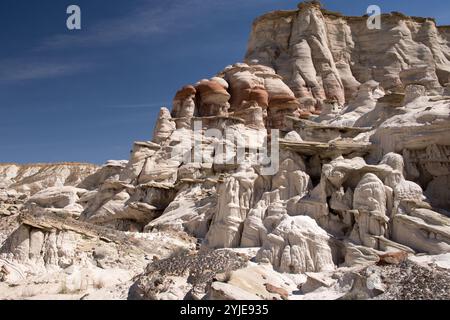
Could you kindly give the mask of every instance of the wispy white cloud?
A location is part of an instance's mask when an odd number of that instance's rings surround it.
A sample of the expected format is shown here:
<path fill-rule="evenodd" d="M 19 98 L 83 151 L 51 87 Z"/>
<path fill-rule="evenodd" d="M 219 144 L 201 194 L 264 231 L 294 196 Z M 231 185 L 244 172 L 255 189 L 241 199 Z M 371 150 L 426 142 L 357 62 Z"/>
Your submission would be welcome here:
<path fill-rule="evenodd" d="M 74 61 L 50 61 L 39 57 L 45 57 L 49 51 L 67 50 L 69 48 L 93 48 L 108 45 L 113 45 L 125 41 L 136 39 L 142 39 L 151 35 L 169 32 L 175 28 L 183 28 L 192 23 L 189 17 L 189 13 L 194 13 L 202 0 L 193 0 L 158 2 L 146 0 L 139 9 L 114 19 L 103 20 L 90 27 L 85 31 L 54 35 L 44 39 L 35 47 L 30 49 L 30 51 L 12 59 L 7 59 L 0 61 L 0 83 L 5 83 L 54 78 L 77 74 L 81 72 L 92 70 L 96 63 L 92 58 L 85 58 Z"/>
<path fill-rule="evenodd" d="M 45 61 L 37 59 L 15 58 L 17 59 L 9 59 L 0 61 L 0 83 L 7 83 L 27 80 L 46 79 L 71 75 L 90 70 L 95 66 L 93 64 L 85 61 Z"/>
<path fill-rule="evenodd" d="M 223 1 L 185 0 L 183 1 L 173 0 L 171 1 L 163 1 L 155 3 L 155 1 L 144 1 L 142 6 L 137 10 L 133 11 L 122 17 L 100 21 L 94 25 L 89 27 L 88 31 L 83 30 L 79 33 L 55 35 L 43 40 L 41 44 L 37 46 L 36 50 L 40 51 L 44 50 L 61 49 L 69 47 L 95 47 L 109 45 L 124 41 L 143 39 L 153 35 L 173 32 L 180 29 L 186 29 L 195 24 L 196 20 L 201 14 L 209 11 L 215 6 L 220 5 Z"/>
<path fill-rule="evenodd" d="M 153 35 L 162 34 L 168 34 L 183 30 L 183 32 L 199 23 L 208 19 L 217 11 L 230 9 L 239 6 L 243 9 L 248 5 L 257 2 L 263 2 L 269 0 L 216 0 L 212 1 L 198 0 L 168 0 L 162 1 L 142 0 L 142 5 L 135 10 L 127 13 L 120 17 L 103 20 L 79 32 L 52 35 L 44 39 L 35 47 L 31 48 L 32 58 L 29 52 L 25 54 L 20 58 L 16 58 L 12 61 L 0 61 L 0 83 L 16 81 L 45 79 L 71 75 L 86 71 L 92 70 L 96 63 L 92 58 L 79 59 L 75 62 L 58 62 L 38 61 L 33 57 L 45 55 L 49 52 L 79 48 L 93 48 L 112 45 L 132 40 L 139 41 L 146 40 Z"/>

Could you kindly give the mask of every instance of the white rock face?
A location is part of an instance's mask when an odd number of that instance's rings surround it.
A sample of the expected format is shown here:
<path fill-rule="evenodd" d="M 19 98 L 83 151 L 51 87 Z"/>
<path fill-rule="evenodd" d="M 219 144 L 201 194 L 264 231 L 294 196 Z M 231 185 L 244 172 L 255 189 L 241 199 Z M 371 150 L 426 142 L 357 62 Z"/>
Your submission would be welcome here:
<path fill-rule="evenodd" d="M 382 29 L 368 30 L 366 17 L 347 17 L 322 9 L 318 3 L 299 3 L 299 9 L 291 11 L 278 11 L 267 14 L 259 18 L 254 22 L 246 56 L 247 61 L 256 60 L 260 63 L 274 68 L 277 73 L 282 76 L 297 98 L 312 97 L 317 101 L 316 106 L 320 107 L 325 99 L 334 99 L 341 105 L 351 100 L 361 84 L 371 80 L 378 81 L 385 90 L 394 90 L 411 83 L 424 85 L 430 93 L 440 92 L 448 80 L 450 69 L 449 56 L 450 50 L 446 41 L 448 34 L 442 29 L 438 28 L 432 19 L 412 18 L 396 13 L 382 15 Z"/>
<path fill-rule="evenodd" d="M 70 218 L 63 218 L 49 212 L 42 216 L 24 215 L 21 219 L 21 226 L 12 233 L 0 249 L 0 292 L 1 298 L 16 299 L 32 298 L 37 299 L 80 299 L 84 297 L 88 299 L 125 299 L 135 276 L 140 273 L 152 257 L 165 258 L 174 250 L 193 248 L 193 242 L 187 237 L 183 239 L 182 235 L 157 233 L 149 234 L 126 233 L 109 229 L 99 228 L 94 225 L 80 222 Z M 163 249 L 155 243 L 167 243 Z"/>
<path fill-rule="evenodd" d="M 159 116 L 156 125 L 154 133 L 154 142 L 158 143 L 168 138 L 172 133 L 175 130 L 176 126 L 174 122 L 172 120 L 170 112 L 167 108 L 161 108 Z"/>
<path fill-rule="evenodd" d="M 216 212 L 210 226 L 206 239 L 208 246 L 214 248 L 221 248 L 238 247 L 240 243 L 240 238 L 244 221 L 250 208 L 252 199 L 255 180 L 258 176 L 253 169 L 244 167 L 234 175 L 226 180 L 218 186 L 218 202 Z"/>
<path fill-rule="evenodd" d="M 13 189 L 21 193 L 32 194 L 49 187 L 76 186 L 82 182 L 87 177 L 97 171 L 98 167 L 90 164 L 66 163 L 60 164 L 32 164 L 28 165 L 8 164 L 0 164 L 0 189 Z"/>
<path fill-rule="evenodd" d="M 281 221 L 274 231 L 267 236 L 260 251 L 257 253 L 257 261 L 271 263 L 275 269 L 281 272 L 294 273 L 317 272 L 335 269 L 330 248 L 328 244 L 329 237 L 311 218 L 299 216 L 297 217 L 290 217 L 286 216 Z"/>
<path fill-rule="evenodd" d="M 208 294 L 208 300 L 222 300 L 220 301 L 228 300 L 236 300 L 240 301 L 251 300 L 262 300 L 257 295 L 247 291 L 235 286 L 233 286 L 227 283 L 215 282 L 211 285 L 211 288 Z"/>
<path fill-rule="evenodd" d="M 231 272 L 230 278 L 226 283 L 217 281 L 213 282 L 210 290 L 207 295 L 207 299 L 228 300 L 287 300 L 290 292 L 295 291 L 297 287 L 296 283 L 288 276 L 275 272 L 271 266 L 266 264 L 256 265 L 252 264 L 245 268 Z"/>
<path fill-rule="evenodd" d="M 368 174 L 364 175 L 355 190 L 353 200 L 353 208 L 358 211 L 358 212 L 355 218 L 357 225 L 354 230 L 359 233 L 359 239 L 361 243 L 368 247 L 376 247 L 376 241 L 371 238 L 371 235 L 378 236 L 385 236 L 387 231 L 387 226 L 388 218 L 386 213 L 387 203 L 387 198 L 385 186 L 377 176 L 369 172 Z"/>
<path fill-rule="evenodd" d="M 209 188 L 200 184 L 190 186 L 186 186 L 180 191 L 161 216 L 150 222 L 145 228 L 146 231 L 171 229 L 172 230 L 185 230 L 199 238 L 204 238 L 208 232 L 212 217 L 216 211 L 217 199 L 217 194 L 214 187 L 210 186 Z"/>
<path fill-rule="evenodd" d="M 373 80 L 369 80 L 359 86 L 358 90 L 350 100 L 348 103 L 335 118 L 328 119 L 330 123 L 337 126 L 351 126 L 355 125 L 356 121 L 366 114 L 373 110 L 376 107 L 378 99 L 386 95 L 379 83 Z"/>
<path fill-rule="evenodd" d="M 397 242 L 403 243 L 409 247 L 420 252 L 425 252 L 431 254 L 438 254 L 448 252 L 450 251 L 450 219 L 445 217 L 433 211 L 426 209 L 414 209 L 410 214 L 398 214 L 394 216 L 392 227 L 392 239 Z"/>
<path fill-rule="evenodd" d="M 51 188 L 45 189 L 33 195 L 25 205 L 34 215 L 42 215 L 48 212 L 60 214 L 58 215 L 77 217 L 81 214 L 84 209 L 82 205 L 79 204 L 80 198 L 88 192 L 86 190 L 73 187 L 64 187 L 58 188 L 55 187 Z"/>
<path fill-rule="evenodd" d="M 0 228 L 3 232 L 0 276 L 13 283 L 29 279 L 33 266 L 50 277 L 48 269 L 64 270 L 73 275 L 68 282 L 73 287 L 86 271 L 92 281 L 106 264 L 110 264 L 115 283 L 130 285 L 131 276 L 143 270 L 123 274 L 133 262 L 142 270 L 146 252 L 157 258 L 166 256 L 181 248 L 195 250 L 192 260 L 218 271 L 202 253 L 232 252 L 256 262 L 242 265 L 231 273 L 202 281 L 200 290 L 190 275 L 173 270 L 164 277 L 148 280 L 145 272 L 140 278 L 142 284 L 129 291 L 140 297 L 164 299 L 288 299 L 337 298 L 361 292 L 370 297 L 385 289 L 379 282 L 379 271 L 361 269 L 377 263 L 400 263 L 413 254 L 442 255 L 450 252 L 450 91 L 449 28 L 440 28 L 429 18 L 412 18 L 396 13 L 383 15 L 382 30 L 367 30 L 365 17 L 347 17 L 326 11 L 313 1 L 300 4 L 298 10 L 269 13 L 255 20 L 245 62 L 231 65 L 210 78 L 183 87 L 174 96 L 172 110 L 161 108 L 151 141 L 134 142 L 129 161 L 110 161 L 100 168 L 86 165 L 0 165 Z M 93 243 L 103 245 L 93 254 L 86 251 Z M 100 289 L 87 297 L 94 298 L 105 293 Z M 113 260 L 107 262 L 95 256 L 109 256 Z M 123 245 L 117 255 L 113 243 Z M 126 249 L 132 250 L 131 258 L 125 255 Z M 149 287 L 151 295 L 140 292 Z M 367 284 L 375 287 L 366 291 Z"/>

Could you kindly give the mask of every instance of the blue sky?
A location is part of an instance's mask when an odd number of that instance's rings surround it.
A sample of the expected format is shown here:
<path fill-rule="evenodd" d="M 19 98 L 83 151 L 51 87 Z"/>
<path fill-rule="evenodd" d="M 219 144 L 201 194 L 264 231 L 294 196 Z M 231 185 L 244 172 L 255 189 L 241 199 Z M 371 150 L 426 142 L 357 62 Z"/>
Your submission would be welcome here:
<path fill-rule="evenodd" d="M 0 162 L 17 162 L 21 163 L 71 161 L 102 163 L 109 159 L 127 159 L 133 141 L 151 139 L 155 118 L 161 106 L 169 106 L 176 90 L 182 86 L 213 75 L 227 65 L 243 60 L 252 21 L 259 15 L 277 9 L 294 9 L 299 1 L 273 0 L 129 0 L 117 1 L 95 0 L 0 0 Z M 379 4 L 383 12 L 400 11 L 410 15 L 437 17 L 438 24 L 450 24 L 450 2 L 439 0 L 366 0 L 322 0 L 327 9 L 351 15 L 363 15 L 370 4 Z M 66 27 L 66 8 L 72 4 L 80 5 L 82 12 L 82 31 L 69 31 Z"/>

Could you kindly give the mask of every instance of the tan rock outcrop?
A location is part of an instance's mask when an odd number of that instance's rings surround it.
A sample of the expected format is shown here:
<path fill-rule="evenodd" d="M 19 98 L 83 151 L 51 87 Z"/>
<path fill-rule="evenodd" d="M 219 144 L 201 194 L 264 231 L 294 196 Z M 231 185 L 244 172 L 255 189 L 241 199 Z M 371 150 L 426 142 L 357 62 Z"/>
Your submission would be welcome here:
<path fill-rule="evenodd" d="M 13 189 L 19 192 L 29 194 L 33 194 L 47 188 L 53 187 L 76 186 L 81 183 L 87 177 L 96 172 L 99 167 L 93 164 L 71 163 L 56 163 L 54 164 L 30 164 L 26 165 L 14 164 L 0 164 L 0 189 Z"/>
<path fill-rule="evenodd" d="M 197 91 L 195 87 L 190 85 L 187 85 L 178 91 L 175 96 L 173 100 L 172 117 L 175 118 L 176 126 L 178 128 L 189 128 L 191 125 L 191 120 L 198 111 L 196 108 L 196 95 Z"/>
<path fill-rule="evenodd" d="M 156 124 L 154 132 L 153 141 L 156 143 L 161 143 L 169 137 L 175 129 L 176 127 L 175 123 L 172 119 L 170 112 L 167 108 L 161 108 Z"/>
<path fill-rule="evenodd" d="M 387 199 L 385 186 L 381 180 L 374 174 L 369 173 L 364 175 L 355 190 L 353 200 L 353 208 L 358 212 L 355 217 L 356 223 L 354 229 L 359 235 L 359 241 L 365 246 L 373 248 L 378 248 L 377 241 L 370 236 L 386 236 L 388 218 L 386 213 Z"/>
<path fill-rule="evenodd" d="M 368 30 L 366 17 L 348 17 L 330 12 L 320 7 L 319 3 L 302 3 L 296 11 L 278 11 L 266 14 L 255 20 L 250 38 L 246 57 L 248 61 L 256 60 L 260 63 L 274 68 L 285 80 L 298 98 L 307 97 L 315 98 L 319 108 L 325 99 L 335 99 L 342 105 L 350 100 L 360 84 L 372 80 L 379 82 L 384 89 L 402 88 L 402 78 L 407 83 L 426 83 L 427 88 L 432 91 L 438 90 L 448 82 L 450 49 L 446 44 L 447 35 L 444 30 L 437 27 L 434 20 L 430 19 L 408 17 L 397 13 L 383 14 L 381 29 Z M 428 71 L 420 71 L 420 65 L 429 65 Z M 401 75 L 402 70 L 416 70 L 406 71 Z"/>
<path fill-rule="evenodd" d="M 267 235 L 262 247 L 257 256 L 257 261 L 266 262 L 270 262 L 277 271 L 291 273 L 316 272 L 334 269 L 334 264 L 332 259 L 331 250 L 328 244 L 328 235 L 321 229 L 317 225 L 314 220 L 308 217 L 289 217 L 285 216 L 273 232 Z"/>

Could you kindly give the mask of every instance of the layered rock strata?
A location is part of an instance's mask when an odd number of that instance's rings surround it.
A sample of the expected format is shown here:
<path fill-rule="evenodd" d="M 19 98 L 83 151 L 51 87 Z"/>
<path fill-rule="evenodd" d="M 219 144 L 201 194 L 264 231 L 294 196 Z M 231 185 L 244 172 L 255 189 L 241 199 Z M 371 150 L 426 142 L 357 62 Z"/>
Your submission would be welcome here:
<path fill-rule="evenodd" d="M 365 17 L 347 17 L 326 11 L 315 2 L 305 2 L 296 10 L 270 13 L 255 20 L 245 63 L 232 64 L 210 78 L 183 87 L 175 94 L 172 110 L 161 109 L 151 141 L 135 142 L 129 161 L 111 161 L 88 176 L 66 172 L 17 183 L 18 172 L 14 167 L 1 167 L 2 185 L 0 215 L 8 217 L 23 213 L 15 232 L 7 236 L 2 248 L 3 277 L 14 283 L 31 272 L 29 265 L 62 270 L 98 259 L 80 248 L 88 247 L 82 229 L 91 230 L 88 235 L 112 251 L 107 243 L 126 244 L 138 251 L 149 245 L 153 261 L 135 282 L 127 297 L 145 299 L 273 299 L 291 299 L 300 290 L 302 298 L 319 296 L 320 290 L 331 290 L 330 298 L 363 296 L 370 299 L 386 290 L 380 283 L 382 268 L 373 265 L 395 264 L 398 272 L 418 254 L 445 262 L 450 251 L 450 94 L 448 90 L 450 49 L 447 29 L 438 27 L 432 19 L 409 17 L 396 13 L 382 15 L 382 30 L 367 30 Z M 180 265 L 177 260 L 186 259 L 187 264 L 165 273 L 164 266 Z M 180 248 L 189 250 L 157 262 Z M 209 266 L 208 256 L 218 260 L 218 266 Z M 137 264 L 142 268 L 142 256 L 136 253 Z M 111 264 L 123 270 L 124 263 Z M 197 267 L 203 274 L 194 274 Z"/>

